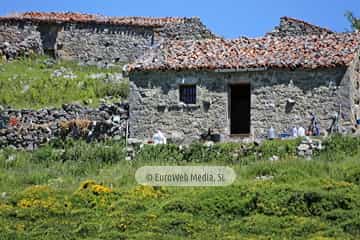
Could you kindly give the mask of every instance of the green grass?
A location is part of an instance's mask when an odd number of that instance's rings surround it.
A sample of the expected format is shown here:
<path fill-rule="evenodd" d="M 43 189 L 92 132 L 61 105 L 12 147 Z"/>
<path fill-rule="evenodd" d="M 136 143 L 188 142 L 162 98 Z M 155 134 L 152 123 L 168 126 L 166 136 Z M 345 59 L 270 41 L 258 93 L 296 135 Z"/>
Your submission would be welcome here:
<path fill-rule="evenodd" d="M 121 98 L 126 98 L 128 93 L 128 82 L 126 81 L 119 83 L 106 83 L 101 79 L 91 79 L 89 75 L 99 73 L 109 74 L 122 71 L 120 66 L 109 69 L 102 69 L 95 66 L 79 66 L 76 62 L 66 61 L 58 61 L 53 65 L 46 65 L 47 56 L 32 56 L 32 57 L 24 58 L 8 62 L 0 62 L 0 105 L 9 105 L 16 108 L 30 108 L 53 107 L 58 107 L 65 103 L 71 103 L 75 102 L 82 103 L 90 100 L 91 105 L 97 105 L 100 98 L 107 96 L 113 96 Z M 52 76 L 52 73 L 62 67 L 72 72 L 77 77 L 73 79 Z"/>
<path fill-rule="evenodd" d="M 298 140 L 282 142 L 268 142 L 259 147 L 247 146 L 246 154 L 239 150 L 240 144 L 220 144 L 210 148 L 195 144 L 181 151 L 175 145 L 148 147 L 139 150 L 134 162 L 125 161 L 124 143 L 120 142 L 93 143 L 89 144 L 80 141 L 56 142 L 32 152 L 23 152 L 6 149 L 0 151 L 0 192 L 6 192 L 6 197 L 0 197 L 0 239 L 360 239 L 360 157 L 359 138 L 343 137 L 337 136 L 326 141 L 327 150 L 317 154 L 313 160 L 298 159 L 294 154 Z M 217 187 L 183 188 L 177 187 L 157 188 L 137 186 L 134 178 L 135 170 L 144 165 L 223 165 L 233 167 L 237 175 L 236 183 L 227 187 Z M 275 152 L 280 156 L 280 160 L 272 163 L 266 159 Z M 261 175 L 273 175 L 273 180 L 262 181 L 254 179 Z"/>

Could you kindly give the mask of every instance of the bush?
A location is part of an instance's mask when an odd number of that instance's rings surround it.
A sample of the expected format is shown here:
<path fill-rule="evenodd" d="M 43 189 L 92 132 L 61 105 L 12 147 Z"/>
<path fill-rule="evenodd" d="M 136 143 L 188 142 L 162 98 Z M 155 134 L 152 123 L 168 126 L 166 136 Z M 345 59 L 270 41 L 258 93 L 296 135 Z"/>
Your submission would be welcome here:
<path fill-rule="evenodd" d="M 96 96 L 99 98 L 106 96 L 110 96 L 119 97 L 126 99 L 128 96 L 130 91 L 129 82 L 127 81 L 123 81 L 125 82 L 117 83 L 109 83 L 100 85 L 100 87 L 96 89 Z"/>
<path fill-rule="evenodd" d="M 359 226 L 360 212 L 359 159 L 358 155 L 350 156 L 332 161 L 318 157 L 311 161 L 300 159 L 293 160 L 296 142 L 278 141 L 265 142 L 263 146 L 223 143 L 208 147 L 197 143 L 182 149 L 175 145 L 146 146 L 138 151 L 135 161 L 125 161 L 125 143 L 112 141 L 87 143 L 73 140 L 62 141 L 58 140 L 32 152 L 18 151 L 7 149 L 0 150 L 0 216 L 1 239 L 201 239 L 360 239 Z M 135 171 L 141 166 L 155 164 L 161 165 L 182 164 L 190 165 L 200 162 L 207 164 L 230 165 L 239 176 L 233 185 L 224 187 L 208 187 L 194 188 L 137 186 L 134 180 Z M 276 162 L 258 161 L 276 153 L 284 159 Z M 254 179 L 259 175 L 274 175 L 271 179 L 264 180 Z M 350 152 L 349 145 L 341 145 L 336 148 Z M 263 154 L 262 158 L 254 157 L 259 154 Z"/>
<path fill-rule="evenodd" d="M 250 159 L 254 159 L 254 150 L 252 145 L 248 145 L 236 143 L 219 143 L 212 146 L 206 146 L 200 143 L 194 143 L 186 147 L 180 148 L 176 144 L 158 145 L 145 145 L 138 153 L 136 157 L 136 161 L 145 162 L 149 162 L 154 161 L 158 162 L 179 163 L 195 163 L 220 162 L 224 164 L 239 163 L 246 163 Z"/>
<path fill-rule="evenodd" d="M 326 159 L 332 161 L 338 159 L 343 159 L 349 156 L 354 156 L 360 153 L 360 138 L 348 135 L 340 135 L 336 134 L 329 137 L 324 141 L 324 145 L 326 149 L 325 154 Z"/>
<path fill-rule="evenodd" d="M 265 141 L 258 149 L 258 150 L 262 155 L 265 159 L 267 159 L 272 156 L 275 155 L 281 158 L 292 158 L 296 156 L 297 152 L 297 148 L 301 141 L 300 137 L 299 139 L 283 140 L 277 140 Z"/>

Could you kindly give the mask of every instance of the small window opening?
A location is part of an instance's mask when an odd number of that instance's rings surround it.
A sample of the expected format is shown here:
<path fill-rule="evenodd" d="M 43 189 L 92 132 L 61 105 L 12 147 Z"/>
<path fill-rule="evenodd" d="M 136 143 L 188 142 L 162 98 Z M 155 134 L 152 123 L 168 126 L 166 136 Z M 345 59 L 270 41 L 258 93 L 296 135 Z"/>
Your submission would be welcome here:
<path fill-rule="evenodd" d="M 186 104 L 196 104 L 196 85 L 181 85 L 180 88 L 180 101 L 185 103 Z"/>

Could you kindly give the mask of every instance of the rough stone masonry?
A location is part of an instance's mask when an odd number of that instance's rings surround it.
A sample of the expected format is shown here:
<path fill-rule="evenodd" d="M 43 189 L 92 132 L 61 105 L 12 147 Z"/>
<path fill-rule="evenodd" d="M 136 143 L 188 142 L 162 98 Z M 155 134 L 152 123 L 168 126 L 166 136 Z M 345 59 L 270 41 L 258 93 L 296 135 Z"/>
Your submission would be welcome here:
<path fill-rule="evenodd" d="M 135 17 L 108 17 L 88 14 L 66 13 L 48 13 L 28 12 L 22 14 L 0 17 L 0 55 L 4 55 L 9 59 L 13 58 L 20 55 L 27 55 L 33 53 L 45 53 L 63 59 L 79 60 L 86 63 L 93 64 L 100 62 L 114 63 L 118 62 L 123 63 L 127 63 L 134 60 L 143 54 L 147 50 L 165 40 L 215 38 L 216 36 L 201 22 L 199 18 L 157 18 Z"/>
<path fill-rule="evenodd" d="M 230 135 L 230 124 L 228 100 L 228 85 L 249 81 L 251 85 L 251 136 L 265 138 L 269 128 L 273 127 L 279 132 L 288 132 L 294 126 L 302 126 L 306 128 L 310 123 L 310 112 L 316 113 L 320 121 L 320 125 L 323 130 L 329 127 L 331 121 L 329 120 L 333 113 L 338 111 L 341 103 L 345 119 L 342 125 L 350 130 L 353 126 L 352 121 L 349 86 L 350 82 L 345 68 L 336 68 L 310 71 L 302 70 L 291 71 L 285 70 L 275 70 L 263 72 L 231 73 L 195 72 L 139 73 L 134 74 L 132 78 L 131 111 L 131 129 L 134 136 L 142 138 L 148 138 L 159 128 L 170 137 L 189 142 L 199 139 L 200 135 L 210 128 L 215 132 L 221 134 L 227 139 Z M 197 84 L 197 104 L 186 104 L 179 102 L 179 91 L 177 87 L 182 84 Z"/>
<path fill-rule="evenodd" d="M 128 66 L 132 87 L 130 97 L 131 106 L 130 110 L 132 134 L 136 137 L 147 138 L 159 128 L 169 137 L 173 136 L 183 141 L 190 142 L 197 139 L 209 129 L 223 136 L 223 140 L 236 140 L 243 137 L 264 138 L 272 126 L 279 133 L 289 133 L 291 128 L 301 126 L 307 129 L 310 124 L 310 113 L 314 113 L 318 119 L 321 132 L 325 134 L 331 123 L 333 115 L 340 113 L 341 131 L 345 133 L 358 133 L 360 90 L 359 65 L 359 53 L 360 33 L 318 33 L 299 35 L 290 30 L 291 34 L 284 36 L 270 35 L 260 38 L 242 38 L 234 40 L 220 40 L 178 41 L 164 44 L 144 58 Z M 196 101 L 192 103 L 184 103 L 181 89 L 189 85 L 196 90 L 191 95 Z M 231 127 L 235 125 L 240 129 L 246 124 L 249 130 L 239 130 Z M 233 91 L 242 97 L 241 99 L 233 98 Z M 249 93 L 245 93 L 246 86 L 250 88 Z"/>
<path fill-rule="evenodd" d="M 0 39 L 3 43 L 0 47 L 0 52 L 10 58 L 22 54 L 51 51 L 58 57 L 97 63 L 102 61 L 119 62 L 138 59 L 127 67 L 131 81 L 130 108 L 130 134 L 138 138 L 149 138 L 159 129 L 176 143 L 189 143 L 197 139 L 209 129 L 223 136 L 223 140 L 235 140 L 234 135 L 231 129 L 232 112 L 231 86 L 244 84 L 250 86 L 249 109 L 244 109 L 243 116 L 250 115 L 249 130 L 246 135 L 250 137 L 265 137 L 269 128 L 274 127 L 278 133 L 286 132 L 294 126 L 308 127 L 310 111 L 315 113 L 320 121 L 320 127 L 324 132 L 330 124 L 330 117 L 341 110 L 341 125 L 345 132 L 355 132 L 359 130 L 356 121 L 360 119 L 360 68 L 358 48 L 360 41 L 360 33 L 341 34 L 297 20 L 289 18 L 283 18 L 279 27 L 265 37 L 253 39 L 247 38 L 228 40 L 217 38 L 196 18 L 168 18 L 162 19 L 140 18 L 107 18 L 83 14 L 29 13 L 18 16 L 0 18 Z M 16 144 L 20 146 L 34 140 L 28 137 L 6 130 L 1 139 L 6 144 Z M 191 86 L 195 88 L 195 102 L 190 104 L 182 101 L 180 87 Z M 59 116 L 48 110 L 49 117 L 58 122 Z M 96 117 L 100 112 L 95 111 L 91 118 Z M 139 58 L 148 48 L 147 54 Z"/>
<path fill-rule="evenodd" d="M 97 108 L 90 108 L 75 104 L 65 104 L 60 108 L 52 108 L 36 110 L 22 109 L 18 110 L 14 109 L 6 109 L 1 111 L 0 142 L 0 147 L 8 147 L 32 150 L 52 140 L 63 137 L 83 138 L 90 141 L 95 140 L 99 140 L 107 138 L 124 138 L 127 133 L 127 127 L 126 122 L 129 116 L 128 111 L 128 104 L 115 103 L 113 104 L 102 104 Z M 8 118 L 4 124 L 5 117 Z"/>

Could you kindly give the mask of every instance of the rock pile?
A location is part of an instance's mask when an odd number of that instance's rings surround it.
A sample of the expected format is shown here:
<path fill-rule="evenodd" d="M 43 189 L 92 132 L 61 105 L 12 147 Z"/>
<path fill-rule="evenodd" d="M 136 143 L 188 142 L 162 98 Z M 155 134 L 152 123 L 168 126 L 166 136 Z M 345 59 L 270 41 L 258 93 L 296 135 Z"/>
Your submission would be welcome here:
<path fill-rule="evenodd" d="M 46 142 L 59 137 L 64 133 L 64 125 L 68 124 L 69 128 L 66 136 L 78 138 L 83 137 L 89 140 L 94 140 L 115 137 L 115 136 L 122 137 L 126 136 L 126 126 L 129 115 L 128 110 L 128 104 L 117 103 L 115 104 L 101 104 L 99 108 L 93 109 L 76 104 L 64 104 L 61 109 L 56 109 L 24 110 L 20 110 L 6 109 L 1 112 L 1 121 L 6 123 L 0 131 L 0 147 L 8 146 L 14 148 L 22 148 L 31 150 Z M 86 131 L 86 136 L 79 133 L 81 131 L 79 122 L 89 122 Z"/>
<path fill-rule="evenodd" d="M 317 151 L 320 151 L 324 149 L 322 142 L 320 139 L 312 139 L 308 137 L 306 137 L 297 148 L 297 152 L 298 156 L 306 157 L 307 158 L 311 159 L 312 155 Z"/>
<path fill-rule="evenodd" d="M 63 67 L 61 67 L 61 68 L 54 71 L 51 75 L 51 77 L 56 78 L 61 78 L 59 77 L 63 78 L 68 79 L 74 79 L 78 77 L 69 69 L 67 69 Z"/>

